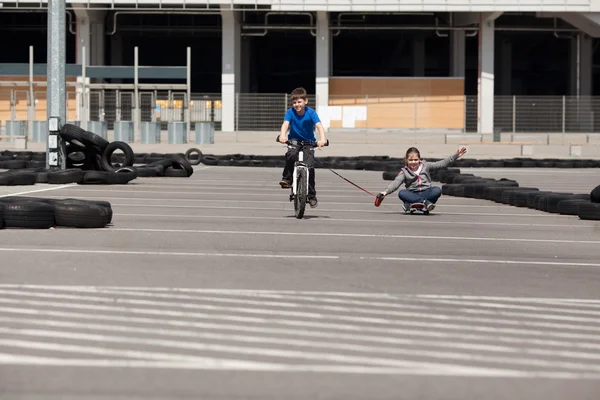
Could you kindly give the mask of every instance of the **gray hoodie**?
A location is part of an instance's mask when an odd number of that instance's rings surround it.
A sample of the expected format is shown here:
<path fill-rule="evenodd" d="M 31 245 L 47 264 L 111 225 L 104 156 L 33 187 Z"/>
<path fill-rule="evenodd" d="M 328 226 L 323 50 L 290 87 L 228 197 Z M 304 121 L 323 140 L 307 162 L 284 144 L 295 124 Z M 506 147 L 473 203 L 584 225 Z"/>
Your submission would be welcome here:
<path fill-rule="evenodd" d="M 407 189 L 413 191 L 420 191 L 431 187 L 431 179 L 430 172 L 438 169 L 445 168 L 457 160 L 457 154 L 455 153 L 444 160 L 430 163 L 424 160 L 421 161 L 420 170 L 421 168 L 420 174 L 416 175 L 418 171 L 413 172 L 408 167 L 404 167 L 396 177 L 394 181 L 389 184 L 385 191 L 390 194 L 397 190 L 404 182 Z"/>

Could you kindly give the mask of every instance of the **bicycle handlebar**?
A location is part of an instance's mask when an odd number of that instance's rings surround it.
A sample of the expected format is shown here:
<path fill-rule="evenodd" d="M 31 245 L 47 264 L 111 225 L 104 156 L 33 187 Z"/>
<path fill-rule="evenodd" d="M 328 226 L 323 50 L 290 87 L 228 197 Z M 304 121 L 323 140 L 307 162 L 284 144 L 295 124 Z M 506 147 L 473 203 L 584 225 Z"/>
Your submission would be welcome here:
<path fill-rule="evenodd" d="M 304 146 L 309 145 L 312 147 L 317 147 L 317 142 L 300 141 L 302 142 Z M 326 144 L 325 142 L 324 146 L 329 146 L 329 139 L 326 139 Z M 276 139 L 276 142 L 280 143 L 279 139 L 280 137 L 280 135 L 278 135 Z M 282 143 L 285 144 L 290 144 L 289 142 L 287 143 Z"/>

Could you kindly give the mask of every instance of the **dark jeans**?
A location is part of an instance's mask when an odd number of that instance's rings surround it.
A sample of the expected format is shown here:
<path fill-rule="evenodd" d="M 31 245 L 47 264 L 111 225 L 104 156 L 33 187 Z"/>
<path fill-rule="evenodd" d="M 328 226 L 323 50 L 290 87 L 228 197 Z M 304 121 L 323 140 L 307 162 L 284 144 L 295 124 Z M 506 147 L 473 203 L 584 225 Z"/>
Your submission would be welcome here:
<path fill-rule="evenodd" d="M 286 164 L 283 171 L 282 178 L 291 182 L 293 178 L 294 165 L 297 158 L 297 154 L 301 148 L 293 147 L 288 149 L 285 156 L 286 160 Z M 309 198 L 316 197 L 315 180 L 315 169 L 311 167 L 309 169 L 309 183 L 308 194 Z M 314 152 L 310 150 L 304 151 L 304 161 L 307 165 L 312 166 L 314 162 Z"/>
<path fill-rule="evenodd" d="M 426 200 L 431 202 L 435 204 L 442 194 L 442 190 L 438 187 L 431 187 L 422 191 L 417 191 L 401 190 L 398 195 L 400 199 L 404 202 L 412 203 L 421 203 Z"/>

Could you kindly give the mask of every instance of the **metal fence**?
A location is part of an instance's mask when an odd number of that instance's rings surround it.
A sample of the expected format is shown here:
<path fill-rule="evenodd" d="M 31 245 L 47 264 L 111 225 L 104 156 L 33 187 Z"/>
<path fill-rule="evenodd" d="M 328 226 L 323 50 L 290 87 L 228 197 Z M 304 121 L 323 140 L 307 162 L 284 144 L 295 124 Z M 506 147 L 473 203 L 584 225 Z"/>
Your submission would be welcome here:
<path fill-rule="evenodd" d="M 462 132 L 476 132 L 478 123 L 478 96 L 384 98 L 372 96 L 350 98 L 329 98 L 329 112 L 321 115 L 322 120 L 333 129 L 391 129 L 419 131 L 424 130 L 454 130 Z M 600 133 L 600 97 L 550 96 L 496 96 L 494 107 L 494 128 L 510 133 Z M 185 91 L 139 91 L 140 120 L 161 122 L 162 129 L 166 129 L 169 122 L 185 121 L 189 110 L 190 129 L 194 129 L 195 122 L 209 121 L 215 123 L 215 130 L 221 130 L 222 112 L 221 94 L 217 93 L 192 94 L 188 102 Z M 87 121 L 106 121 L 108 129 L 112 129 L 115 121 L 132 121 L 135 117 L 135 103 L 134 92 L 130 90 L 98 89 L 90 90 L 86 98 L 87 108 L 81 108 L 82 102 L 74 87 L 67 91 L 67 120 L 72 121 L 81 120 L 83 112 L 87 113 Z M 286 110 L 292 105 L 289 94 L 242 94 L 235 97 L 235 130 L 240 131 L 279 131 Z M 27 89 L 0 86 L 0 127 L 10 120 L 35 121 L 46 121 L 46 92 L 35 89 L 32 100 Z M 309 105 L 315 107 L 316 99 L 313 94 L 309 98 Z"/>

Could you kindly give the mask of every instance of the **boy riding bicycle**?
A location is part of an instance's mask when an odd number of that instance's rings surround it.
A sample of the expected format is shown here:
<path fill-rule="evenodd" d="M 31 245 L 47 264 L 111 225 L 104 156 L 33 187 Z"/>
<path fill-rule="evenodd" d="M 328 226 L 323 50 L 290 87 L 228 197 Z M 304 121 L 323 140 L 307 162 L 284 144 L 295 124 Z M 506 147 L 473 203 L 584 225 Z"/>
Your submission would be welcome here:
<path fill-rule="evenodd" d="M 279 138 L 280 143 L 286 143 L 288 140 L 307 141 L 315 142 L 314 127 L 319 131 L 320 139 L 317 143 L 318 147 L 322 147 L 326 142 L 324 128 L 315 110 L 306 106 L 308 102 L 306 89 L 302 88 L 296 88 L 291 93 L 292 103 L 292 107 L 288 109 L 284 117 Z M 299 149 L 295 147 L 290 147 L 286 154 L 286 163 L 280 183 L 282 188 L 290 188 L 292 183 L 292 176 L 297 153 Z M 310 168 L 308 199 L 311 209 L 318 206 L 315 187 L 315 175 L 314 168 Z M 310 166 L 313 164 L 313 159 L 306 160 Z M 307 156 L 314 157 L 311 151 Z M 289 138 L 287 133 L 289 127 Z"/>

